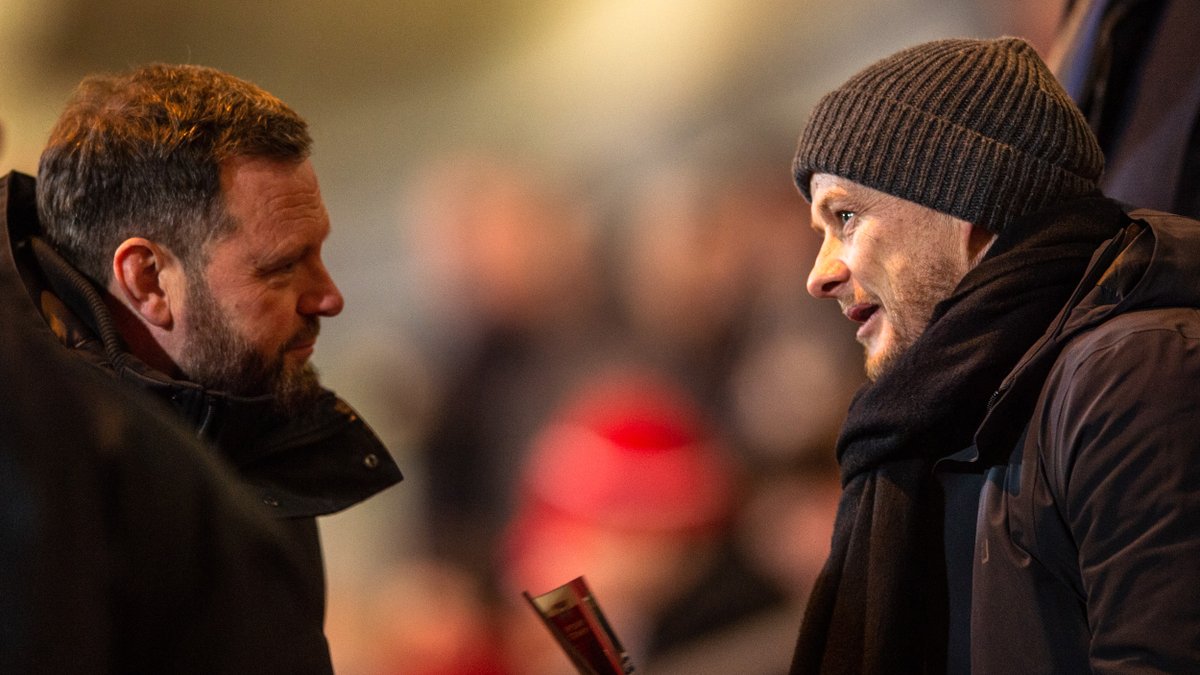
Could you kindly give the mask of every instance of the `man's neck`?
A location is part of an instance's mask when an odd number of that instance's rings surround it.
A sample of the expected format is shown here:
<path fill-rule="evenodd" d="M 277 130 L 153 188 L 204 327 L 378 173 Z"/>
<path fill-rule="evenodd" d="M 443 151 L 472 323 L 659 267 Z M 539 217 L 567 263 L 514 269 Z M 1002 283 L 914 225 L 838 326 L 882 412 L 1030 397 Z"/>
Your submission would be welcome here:
<path fill-rule="evenodd" d="M 151 330 L 139 316 L 122 303 L 111 293 L 104 289 L 100 289 L 100 293 L 112 317 L 117 330 L 129 351 L 147 365 L 172 377 L 181 378 L 183 374 L 155 337 Z"/>

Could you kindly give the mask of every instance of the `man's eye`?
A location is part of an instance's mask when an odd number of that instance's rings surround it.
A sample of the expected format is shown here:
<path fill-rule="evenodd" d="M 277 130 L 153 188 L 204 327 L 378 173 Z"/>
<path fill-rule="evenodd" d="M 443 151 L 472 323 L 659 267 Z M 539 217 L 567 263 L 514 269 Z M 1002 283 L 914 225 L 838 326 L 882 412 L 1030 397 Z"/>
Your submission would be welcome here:
<path fill-rule="evenodd" d="M 840 221 L 843 226 L 848 224 L 854 217 L 856 215 L 855 212 L 842 210 L 836 212 L 836 216 Z"/>
<path fill-rule="evenodd" d="M 289 273 L 296 268 L 298 261 L 285 261 L 269 265 L 259 271 L 262 276 L 276 276 Z"/>

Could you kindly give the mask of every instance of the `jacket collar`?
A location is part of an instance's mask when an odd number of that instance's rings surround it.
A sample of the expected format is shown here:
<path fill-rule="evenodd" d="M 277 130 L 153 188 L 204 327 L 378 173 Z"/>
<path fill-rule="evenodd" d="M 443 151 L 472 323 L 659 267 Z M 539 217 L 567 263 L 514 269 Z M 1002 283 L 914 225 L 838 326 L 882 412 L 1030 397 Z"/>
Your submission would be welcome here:
<path fill-rule="evenodd" d="M 993 397 L 989 410 L 976 435 L 979 454 L 989 462 L 1004 462 L 1023 431 L 1024 423 L 1040 392 L 1042 384 L 1062 350 L 1072 339 L 1117 315 L 1137 310 L 1177 306 L 1200 306 L 1200 285 L 1185 281 L 1194 278 L 1194 261 L 1200 258 L 1200 223 L 1184 217 L 1150 210 L 1139 210 L 1128 213 L 1129 222 L 1120 233 L 1099 248 L 1076 290 L 1047 331 L 1030 349 L 1004 381 Z"/>

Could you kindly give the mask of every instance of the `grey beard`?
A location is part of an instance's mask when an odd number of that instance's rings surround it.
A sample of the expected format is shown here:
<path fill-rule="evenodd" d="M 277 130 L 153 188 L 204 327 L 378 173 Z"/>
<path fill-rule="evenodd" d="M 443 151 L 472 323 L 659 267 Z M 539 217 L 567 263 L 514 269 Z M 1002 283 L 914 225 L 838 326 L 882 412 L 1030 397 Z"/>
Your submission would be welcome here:
<path fill-rule="evenodd" d="M 287 416 L 299 416 L 310 410 L 323 393 L 316 371 L 309 362 L 299 368 L 288 369 L 282 353 L 269 360 L 231 327 L 205 282 L 189 284 L 188 294 L 189 314 L 189 330 L 181 367 L 190 380 L 206 388 L 241 396 L 273 395 L 276 409 Z M 312 331 L 317 331 L 316 319 L 313 319 Z"/>

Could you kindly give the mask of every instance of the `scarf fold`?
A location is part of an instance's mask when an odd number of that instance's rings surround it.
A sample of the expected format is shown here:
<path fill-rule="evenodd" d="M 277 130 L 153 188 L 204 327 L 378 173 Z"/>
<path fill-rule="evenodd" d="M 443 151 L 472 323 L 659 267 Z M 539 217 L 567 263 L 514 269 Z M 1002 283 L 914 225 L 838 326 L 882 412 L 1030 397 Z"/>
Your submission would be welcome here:
<path fill-rule="evenodd" d="M 1037 341 L 1075 289 L 1096 249 L 1128 222 L 1116 203 L 1096 195 L 1022 218 L 995 242 L 985 259 L 967 274 L 949 298 L 938 304 L 925 331 L 885 374 L 858 391 L 836 446 L 844 489 L 836 517 L 830 555 L 811 593 L 790 673 L 935 673 L 945 671 L 947 622 L 942 535 L 942 500 L 932 469 L 937 459 L 971 446 L 992 394 L 1028 348 Z"/>

